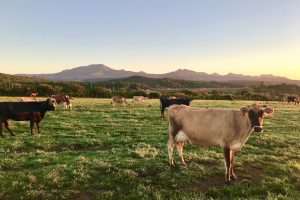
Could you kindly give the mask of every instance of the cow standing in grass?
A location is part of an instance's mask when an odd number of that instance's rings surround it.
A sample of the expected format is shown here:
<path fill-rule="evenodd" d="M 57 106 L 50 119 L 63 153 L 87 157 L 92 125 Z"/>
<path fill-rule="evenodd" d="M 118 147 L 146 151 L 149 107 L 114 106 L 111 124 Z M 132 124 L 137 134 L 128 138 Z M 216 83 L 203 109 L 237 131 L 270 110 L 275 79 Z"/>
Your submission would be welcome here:
<path fill-rule="evenodd" d="M 55 110 L 55 100 L 53 99 L 47 99 L 46 101 L 36 102 L 0 102 L 0 137 L 3 137 L 2 129 L 3 125 L 4 123 L 4 125 L 12 136 L 14 136 L 15 135 L 9 127 L 8 120 L 21 121 L 30 121 L 31 135 L 33 135 L 33 128 L 34 124 L 36 124 L 38 131 L 38 133 L 40 133 L 39 126 L 39 124 L 44 117 L 46 112 Z"/>
<path fill-rule="evenodd" d="M 63 104 L 65 109 L 72 109 L 72 103 L 71 99 L 73 99 L 73 98 L 67 95 L 64 95 L 60 94 L 58 95 L 51 95 L 51 99 L 52 98 L 56 100 L 56 103 L 61 104 L 61 103 Z"/>
<path fill-rule="evenodd" d="M 287 96 L 287 101 L 289 105 L 291 102 L 295 104 L 295 105 L 298 104 L 299 106 L 300 101 L 300 97 L 296 96 Z"/>
<path fill-rule="evenodd" d="M 112 96 L 111 103 L 109 103 L 113 106 L 115 106 L 116 103 L 119 103 L 123 105 L 124 107 L 127 103 L 127 102 L 125 98 L 120 96 L 114 96 L 113 98 Z"/>
<path fill-rule="evenodd" d="M 273 113 L 273 109 L 267 107 L 263 109 L 255 103 L 251 108 L 243 107 L 239 110 L 229 109 L 221 109 L 215 108 L 207 109 L 197 108 L 181 105 L 174 105 L 169 107 L 168 115 L 169 117 L 169 135 L 168 146 L 169 160 L 171 167 L 174 163 L 173 158 L 173 149 L 175 144 L 182 163 L 186 165 L 183 155 L 183 148 L 187 142 L 200 146 L 206 147 L 211 146 L 219 146 L 222 148 L 225 159 L 226 171 L 225 179 L 228 184 L 232 180 L 237 179 L 233 171 L 233 167 L 234 153 L 241 150 L 242 147 L 246 142 L 252 132 L 263 132 L 263 120 L 264 116 L 269 115 Z"/>
<path fill-rule="evenodd" d="M 147 99 L 147 97 L 141 96 L 133 96 L 133 102 L 141 102 Z"/>
<path fill-rule="evenodd" d="M 189 106 L 191 101 L 193 100 L 185 98 L 183 99 L 177 98 L 173 99 L 165 98 L 161 97 L 160 99 L 160 103 L 161 117 L 165 116 L 164 115 L 164 112 L 166 108 L 172 105 L 181 105 L 181 104 Z"/>

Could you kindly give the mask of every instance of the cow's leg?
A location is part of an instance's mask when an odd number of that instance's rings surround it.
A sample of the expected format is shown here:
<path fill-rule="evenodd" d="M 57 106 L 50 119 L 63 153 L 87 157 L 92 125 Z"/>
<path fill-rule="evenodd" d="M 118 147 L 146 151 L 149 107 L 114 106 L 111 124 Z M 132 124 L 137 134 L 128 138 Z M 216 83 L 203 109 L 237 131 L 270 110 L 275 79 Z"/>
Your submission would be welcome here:
<path fill-rule="evenodd" d="M 161 107 L 161 117 L 164 117 L 164 107 Z"/>
<path fill-rule="evenodd" d="M 169 127 L 169 135 L 168 146 L 169 162 L 171 166 L 174 165 L 173 153 L 175 142 L 176 144 L 175 140 L 175 136 L 178 132 L 178 129 L 173 127 L 172 124 L 172 123 L 170 120 Z"/>
<path fill-rule="evenodd" d="M 170 166 L 173 166 L 174 164 L 173 153 L 175 142 L 174 144 L 174 139 L 173 139 L 169 137 L 168 144 L 167 143 L 168 148 L 169 162 Z"/>
<path fill-rule="evenodd" d="M 183 165 L 187 166 L 184 159 L 183 154 L 183 147 L 184 147 L 186 142 L 177 142 L 176 145 L 177 150 L 178 154 L 181 159 L 181 161 Z"/>
<path fill-rule="evenodd" d="M 227 147 L 223 147 L 223 152 L 225 160 L 225 164 L 226 170 L 225 179 L 226 183 L 229 183 L 231 179 L 230 178 L 231 163 L 230 160 L 230 149 Z"/>
<path fill-rule="evenodd" d="M 39 135 L 40 133 L 39 125 L 40 121 L 37 121 L 36 124 Z"/>
<path fill-rule="evenodd" d="M 233 165 L 234 161 L 234 153 L 236 153 L 232 150 L 230 150 L 230 179 L 232 180 L 236 180 L 237 179 L 235 173 L 234 175 L 233 169 L 234 163 Z"/>
<path fill-rule="evenodd" d="M 3 121 L 3 122 L 6 129 L 8 130 L 11 135 L 11 136 L 15 136 L 15 135 L 9 127 L 8 121 L 6 120 Z"/>
<path fill-rule="evenodd" d="M 3 121 L 0 121 L 0 137 L 3 137 L 3 131 L 2 133 L 3 127 Z"/>
<path fill-rule="evenodd" d="M 31 119 L 30 121 L 31 135 L 34 135 L 33 130 L 34 124 L 34 120 Z"/>

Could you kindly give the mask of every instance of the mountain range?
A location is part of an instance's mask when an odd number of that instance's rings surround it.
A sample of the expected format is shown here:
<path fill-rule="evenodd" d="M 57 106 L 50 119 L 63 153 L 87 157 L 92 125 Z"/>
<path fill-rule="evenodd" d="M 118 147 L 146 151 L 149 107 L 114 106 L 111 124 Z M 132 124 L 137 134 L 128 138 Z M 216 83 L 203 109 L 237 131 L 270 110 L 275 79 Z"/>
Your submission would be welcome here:
<path fill-rule="evenodd" d="M 285 77 L 270 75 L 272 74 L 263 74 L 259 76 L 254 76 L 238 74 L 230 73 L 226 75 L 221 75 L 216 73 L 210 74 L 202 72 L 196 72 L 191 70 L 185 69 L 178 69 L 178 70 L 163 74 L 150 74 L 143 72 L 136 72 L 123 70 L 116 70 L 106 66 L 102 64 L 92 64 L 92 65 L 76 67 L 72 69 L 68 69 L 57 73 L 47 74 L 17 74 L 23 76 L 43 78 L 51 80 L 74 81 L 94 81 L 92 82 L 108 80 L 127 78 L 133 76 L 139 76 L 151 78 L 166 78 L 183 80 L 204 81 L 214 81 L 223 82 L 242 81 L 261 82 L 276 83 L 280 83 L 295 84 L 300 85 L 300 80 L 292 80 Z"/>

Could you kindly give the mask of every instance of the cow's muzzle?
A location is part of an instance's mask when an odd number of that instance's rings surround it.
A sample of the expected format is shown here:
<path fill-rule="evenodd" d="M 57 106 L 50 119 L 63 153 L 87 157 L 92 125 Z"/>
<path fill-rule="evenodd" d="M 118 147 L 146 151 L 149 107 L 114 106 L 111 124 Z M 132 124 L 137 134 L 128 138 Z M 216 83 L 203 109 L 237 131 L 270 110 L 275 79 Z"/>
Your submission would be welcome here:
<path fill-rule="evenodd" d="M 262 133 L 263 131 L 263 127 L 261 126 L 254 126 L 253 128 L 254 132 L 257 132 Z"/>

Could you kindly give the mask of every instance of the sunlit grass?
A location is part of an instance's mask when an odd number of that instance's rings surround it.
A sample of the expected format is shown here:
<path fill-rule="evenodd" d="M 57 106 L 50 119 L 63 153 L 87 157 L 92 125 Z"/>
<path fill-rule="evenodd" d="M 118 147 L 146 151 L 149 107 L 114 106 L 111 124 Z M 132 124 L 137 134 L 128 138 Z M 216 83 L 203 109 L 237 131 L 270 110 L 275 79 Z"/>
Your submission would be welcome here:
<path fill-rule="evenodd" d="M 60 105 L 55 112 L 47 112 L 45 118 L 41 123 L 41 134 L 30 136 L 29 122 L 10 122 L 17 136 L 12 138 L 4 128 L 5 137 L 0 139 L 0 199 L 129 199 L 276 199 L 300 199 L 300 123 L 299 106 L 289 105 L 279 102 L 260 102 L 267 104 L 275 109 L 274 115 L 269 117 L 265 121 L 265 133 L 252 135 L 242 150 L 236 154 L 235 163 L 235 172 L 238 177 L 238 181 L 231 185 L 224 185 L 224 162 L 220 147 L 200 148 L 189 144 L 184 151 L 187 162 L 188 168 L 178 165 L 171 170 L 168 165 L 167 154 L 168 122 L 160 117 L 159 100 L 148 100 L 142 103 L 132 103 L 128 106 L 117 105 L 111 108 L 109 99 L 84 99 L 76 98 L 73 110 L 65 110 Z M 204 107 L 225 107 L 238 109 L 242 106 L 253 104 L 249 101 L 223 101 L 193 100 L 191 106 Z M 1 97 L 0 101 L 15 100 L 15 97 Z M 178 154 L 174 158 L 179 161 Z"/>

